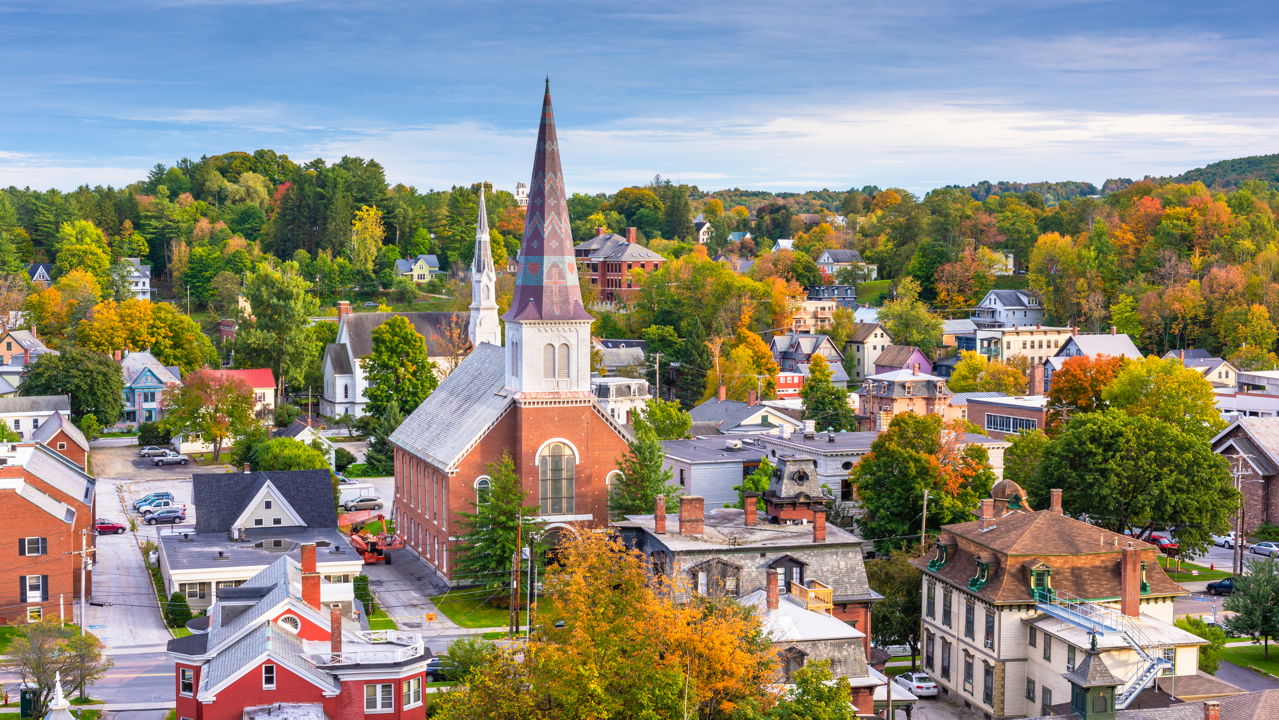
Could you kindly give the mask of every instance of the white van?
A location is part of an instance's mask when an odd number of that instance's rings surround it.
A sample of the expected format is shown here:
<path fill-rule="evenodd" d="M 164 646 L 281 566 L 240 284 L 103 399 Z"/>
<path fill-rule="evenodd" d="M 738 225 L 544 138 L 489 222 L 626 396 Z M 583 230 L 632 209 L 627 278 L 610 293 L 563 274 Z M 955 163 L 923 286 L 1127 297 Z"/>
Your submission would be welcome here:
<path fill-rule="evenodd" d="M 338 485 L 339 493 L 339 506 L 362 497 L 371 497 L 376 496 L 376 490 L 373 484 L 369 483 L 342 483 Z"/>

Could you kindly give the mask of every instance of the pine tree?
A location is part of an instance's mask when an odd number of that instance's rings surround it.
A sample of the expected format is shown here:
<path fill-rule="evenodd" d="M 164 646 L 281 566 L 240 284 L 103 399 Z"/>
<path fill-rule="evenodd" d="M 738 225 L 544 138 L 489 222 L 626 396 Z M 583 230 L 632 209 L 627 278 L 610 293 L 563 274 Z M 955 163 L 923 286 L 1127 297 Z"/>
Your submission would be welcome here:
<path fill-rule="evenodd" d="M 686 409 L 691 408 L 699 402 L 705 390 L 706 376 L 712 365 L 711 353 L 706 343 L 707 337 L 703 326 L 699 319 L 693 318 L 689 323 L 679 359 L 680 369 L 675 391 L 676 397 Z"/>
<path fill-rule="evenodd" d="M 512 559 L 516 550 L 517 536 L 522 535 L 524 545 L 540 529 L 536 519 L 538 507 L 525 505 L 526 497 L 512 459 L 508 453 L 497 462 L 487 464 L 490 486 L 472 502 L 474 512 L 461 512 L 463 530 L 460 539 L 455 567 L 459 578 L 489 587 L 501 586 L 508 582 Z M 522 528 L 518 527 L 522 515 Z"/>
<path fill-rule="evenodd" d="M 665 450 L 652 425 L 642 418 L 634 421 L 635 439 L 629 443 L 629 450 L 617 463 L 623 476 L 615 482 L 610 492 L 609 505 L 611 514 L 616 518 L 631 514 L 644 514 L 653 512 L 656 496 L 665 494 L 669 511 L 677 508 L 676 499 L 681 490 L 668 484 L 673 477 L 672 471 L 663 466 Z"/>
<path fill-rule="evenodd" d="M 809 374 L 801 391 L 805 419 L 814 421 L 817 428 L 821 429 L 830 428 L 838 431 L 855 429 L 856 420 L 852 409 L 847 402 L 847 391 L 834 385 L 832 381 L 832 372 L 825 357 L 815 353 L 810 359 Z"/>
<path fill-rule="evenodd" d="M 369 469 L 374 471 L 380 475 L 392 475 L 394 468 L 393 460 L 394 454 L 389 439 L 390 434 L 402 423 L 404 417 L 396 401 L 391 400 L 383 411 L 381 416 L 374 418 L 374 431 L 365 455 L 365 463 Z"/>

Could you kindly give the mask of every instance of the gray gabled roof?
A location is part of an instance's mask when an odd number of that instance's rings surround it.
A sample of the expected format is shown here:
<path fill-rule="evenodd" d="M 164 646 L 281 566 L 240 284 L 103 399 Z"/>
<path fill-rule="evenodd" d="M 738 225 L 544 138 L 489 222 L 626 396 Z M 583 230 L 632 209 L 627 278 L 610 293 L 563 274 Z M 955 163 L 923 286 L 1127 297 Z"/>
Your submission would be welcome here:
<path fill-rule="evenodd" d="M 269 481 L 309 528 L 337 528 L 337 517 L 329 470 L 296 470 L 240 473 L 193 474 L 193 500 L 197 513 L 196 532 L 226 533 L 263 486 Z"/>
<path fill-rule="evenodd" d="M 344 344 L 330 343 L 326 345 L 325 352 L 330 364 L 333 369 L 335 374 L 342 375 L 352 375 L 353 371 L 346 345 Z"/>
<path fill-rule="evenodd" d="M 1073 341 L 1083 354 L 1090 356 L 1104 355 L 1137 359 L 1142 357 L 1141 353 L 1127 334 L 1108 333 L 1073 334 L 1067 343 Z M 1054 357 L 1062 355 L 1060 351 Z"/>
<path fill-rule="evenodd" d="M 858 251 L 850 249 L 828 249 L 822 253 L 822 258 L 825 258 L 834 263 L 862 263 L 863 259 Z"/>
<path fill-rule="evenodd" d="M 1215 357 L 1208 350 L 1200 348 L 1191 348 L 1187 349 L 1178 349 L 1170 350 L 1163 355 L 1161 359 L 1183 359 L 1187 361 L 1199 359 L 1209 359 Z"/>
<path fill-rule="evenodd" d="M 82 503 L 92 506 L 96 487 L 96 480 L 87 474 L 71 461 L 44 445 L 36 444 L 31 448 L 32 452 L 25 461 L 24 468 L 30 473 L 44 482 Z"/>
<path fill-rule="evenodd" d="M 143 351 L 136 351 L 127 353 L 120 362 L 125 387 L 131 387 L 147 370 L 151 371 L 160 382 L 166 385 L 181 383 L 179 369 L 163 365 L 152 353 Z"/>
<path fill-rule="evenodd" d="M 130 264 L 133 269 L 133 275 L 136 277 L 150 279 L 150 274 L 151 266 L 142 264 L 141 259 L 136 257 L 134 258 L 121 258 L 121 260 Z"/>
<path fill-rule="evenodd" d="M 69 438 L 85 451 L 89 451 L 89 444 L 86 438 L 77 426 L 67 420 L 63 413 L 54 412 L 46 419 L 41 421 L 36 431 L 33 432 L 30 439 L 34 442 L 46 444 L 60 431 L 65 431 Z"/>
<path fill-rule="evenodd" d="M 0 397 L 0 414 L 35 413 L 48 413 L 57 412 L 70 413 L 69 395 L 48 395 L 46 396 L 28 396 Z"/>
<path fill-rule="evenodd" d="M 284 428 L 278 428 L 272 431 L 272 437 L 277 438 L 296 438 L 304 432 L 310 427 L 300 419 L 296 419 Z"/>
<path fill-rule="evenodd" d="M 887 335 L 887 331 L 878 323 L 867 323 L 863 322 L 856 325 L 853 333 L 848 342 L 864 342 L 871 337 L 875 330 L 883 330 Z M 890 337 L 888 342 L 892 342 Z"/>
<path fill-rule="evenodd" d="M 505 348 L 481 342 L 404 421 L 390 436 L 392 443 L 442 469 L 452 469 L 473 445 L 513 404 L 512 398 L 505 393 Z"/>
<path fill-rule="evenodd" d="M 905 345 L 889 344 L 876 359 L 874 365 L 879 366 L 906 368 L 911 358 L 917 353 L 923 354 L 916 346 Z"/>
<path fill-rule="evenodd" d="M 405 317 L 419 334 L 425 338 L 429 356 L 436 357 L 451 355 L 448 339 L 455 334 L 463 345 L 468 344 L 469 312 L 373 312 L 369 313 L 352 313 L 343 317 L 342 321 L 345 325 L 347 342 L 355 358 L 365 358 L 372 350 L 372 330 L 396 315 Z"/>

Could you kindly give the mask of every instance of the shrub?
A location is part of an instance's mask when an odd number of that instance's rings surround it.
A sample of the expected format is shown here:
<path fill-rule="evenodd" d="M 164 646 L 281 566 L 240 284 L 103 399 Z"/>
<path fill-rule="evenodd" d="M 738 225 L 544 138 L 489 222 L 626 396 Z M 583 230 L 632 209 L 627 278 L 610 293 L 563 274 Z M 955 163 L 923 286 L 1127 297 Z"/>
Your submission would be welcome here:
<path fill-rule="evenodd" d="M 354 597 L 363 604 L 367 618 L 373 616 L 376 612 L 377 608 L 372 594 L 369 588 L 369 578 L 365 575 L 357 575 L 353 581 Z"/>
<path fill-rule="evenodd" d="M 95 415 L 91 413 L 87 413 L 80 418 L 79 427 L 86 439 L 91 442 L 101 436 L 102 426 L 98 421 Z"/>
<path fill-rule="evenodd" d="M 1221 654 L 1226 642 L 1226 633 L 1222 628 L 1208 623 L 1198 618 L 1188 616 L 1176 619 L 1175 623 L 1177 627 L 1200 637 L 1208 641 L 1206 645 L 1199 646 L 1199 670 L 1209 674 L 1215 674 L 1219 666 Z"/>
<path fill-rule="evenodd" d="M 274 421 L 276 426 L 282 428 L 289 425 L 301 415 L 301 409 L 294 405 L 288 404 L 281 404 L 276 407 L 275 417 Z"/>
<path fill-rule="evenodd" d="M 355 463 L 356 459 L 352 453 L 344 448 L 339 447 L 335 449 L 335 465 L 338 472 L 343 472 L 348 468 Z"/>
<path fill-rule="evenodd" d="M 169 443 L 171 439 L 170 433 L 163 429 L 155 422 L 144 422 L 138 425 L 138 444 L 143 446 L 150 445 L 165 445 Z"/>
<path fill-rule="evenodd" d="M 169 627 L 178 628 L 183 626 L 194 616 L 184 595 L 179 592 L 174 592 L 170 597 L 165 607 L 164 617 Z"/>
<path fill-rule="evenodd" d="M 496 643 L 479 637 L 462 637 L 452 642 L 449 646 L 446 654 L 442 660 L 442 673 L 445 679 L 460 683 L 465 680 L 475 668 L 485 665 L 488 661 L 497 651 Z"/>
<path fill-rule="evenodd" d="M 1269 541 L 1274 542 L 1279 541 L 1279 525 L 1264 523 L 1258 526 L 1255 530 L 1247 534 L 1247 539 L 1251 541 Z"/>

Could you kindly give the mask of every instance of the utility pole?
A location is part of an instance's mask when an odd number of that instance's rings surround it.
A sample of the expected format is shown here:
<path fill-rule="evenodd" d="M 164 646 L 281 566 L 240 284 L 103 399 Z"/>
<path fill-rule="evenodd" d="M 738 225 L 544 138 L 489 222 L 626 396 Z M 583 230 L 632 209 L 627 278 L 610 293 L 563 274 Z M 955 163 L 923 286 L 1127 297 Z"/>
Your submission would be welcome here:
<path fill-rule="evenodd" d="M 509 631 L 512 635 L 518 632 L 519 620 L 518 596 L 520 580 L 522 545 L 522 510 L 517 510 L 517 536 L 513 556 L 512 574 L 510 583 L 509 620 Z"/>
<path fill-rule="evenodd" d="M 80 635 L 84 634 L 87 621 L 86 607 L 87 603 L 87 572 L 92 566 L 91 554 L 96 552 L 96 548 L 87 548 L 87 535 L 91 531 L 87 528 L 81 531 L 81 550 L 69 553 L 81 556 L 80 579 Z"/>
<path fill-rule="evenodd" d="M 528 585 L 526 599 L 526 642 L 530 639 L 531 629 L 533 623 L 532 606 L 532 600 L 535 590 L 535 582 L 536 564 L 534 558 L 534 539 L 531 533 L 528 547 L 529 551 L 529 558 Z"/>
<path fill-rule="evenodd" d="M 655 375 L 656 387 L 655 396 L 657 399 L 661 399 L 660 387 L 661 387 L 660 361 L 662 353 L 658 352 L 655 355 Z"/>
<path fill-rule="evenodd" d="M 923 503 L 923 512 L 921 522 L 920 544 L 922 550 L 926 545 L 926 523 L 928 508 L 929 490 L 925 488 Z"/>

